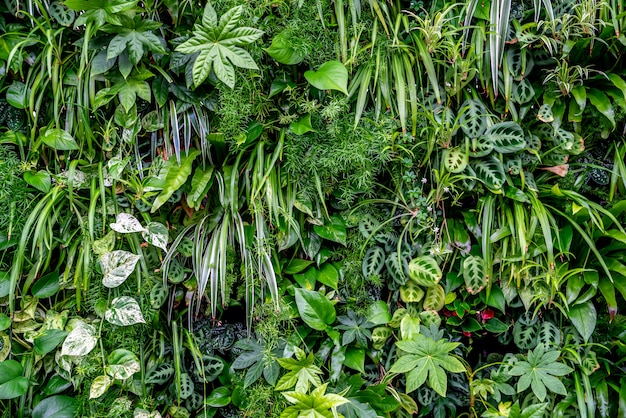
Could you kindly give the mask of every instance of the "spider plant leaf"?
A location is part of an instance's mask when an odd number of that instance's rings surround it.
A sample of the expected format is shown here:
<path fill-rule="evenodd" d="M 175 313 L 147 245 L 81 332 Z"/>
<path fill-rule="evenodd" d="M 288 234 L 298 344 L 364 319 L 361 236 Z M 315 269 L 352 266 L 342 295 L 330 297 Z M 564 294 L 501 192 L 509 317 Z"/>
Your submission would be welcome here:
<path fill-rule="evenodd" d="M 112 300 L 111 305 L 105 312 L 104 317 L 111 324 L 122 326 L 127 326 L 145 322 L 145 321 L 138 303 L 134 298 L 127 296 L 120 296 Z"/>
<path fill-rule="evenodd" d="M 310 70 L 305 72 L 304 75 L 308 82 L 316 88 L 320 90 L 337 90 L 347 95 L 348 95 L 347 85 L 348 81 L 348 71 L 342 63 L 338 61 L 328 61 L 320 66 L 316 71 Z"/>
<path fill-rule="evenodd" d="M 424 67 L 433 92 L 438 104 L 441 104 L 442 102 L 437 75 L 433 61 L 431 56 L 426 45 L 422 39 L 414 32 L 412 32 L 414 41 L 417 48 L 418 53 L 422 61 L 422 64 Z"/>
<path fill-rule="evenodd" d="M 404 68 L 399 54 L 394 54 L 392 57 L 392 77 L 394 82 L 397 110 L 403 132 L 406 132 L 407 122 L 407 111 L 406 106 L 407 102 L 406 93 L 406 86 Z"/>
<path fill-rule="evenodd" d="M 45 144 L 51 148 L 58 150 L 68 151 L 69 150 L 76 150 L 80 149 L 80 148 L 70 133 L 62 129 L 54 128 L 48 128 L 40 135 L 39 139 Z"/>
<path fill-rule="evenodd" d="M 615 117 L 615 113 L 612 105 L 609 98 L 601 91 L 597 89 L 593 88 L 587 88 L 587 97 L 592 105 L 596 107 L 596 109 L 608 119 L 611 125 L 614 130 L 616 126 Z"/>
<path fill-rule="evenodd" d="M 354 128 L 356 128 L 365 108 L 371 81 L 373 68 L 374 64 L 370 61 L 366 64 L 358 67 L 356 76 L 354 77 L 350 87 L 349 97 L 351 97 L 358 86 L 358 93 L 355 108 L 355 119 Z"/>

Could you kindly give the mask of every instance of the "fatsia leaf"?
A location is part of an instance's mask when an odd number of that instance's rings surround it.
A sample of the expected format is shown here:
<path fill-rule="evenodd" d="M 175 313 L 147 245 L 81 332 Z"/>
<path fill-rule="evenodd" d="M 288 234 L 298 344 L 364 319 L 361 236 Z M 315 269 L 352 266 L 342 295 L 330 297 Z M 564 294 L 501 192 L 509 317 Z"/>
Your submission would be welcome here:
<path fill-rule="evenodd" d="M 201 23 L 195 25 L 192 37 L 178 46 L 175 50 L 186 54 L 198 54 L 193 65 L 192 72 L 193 83 L 197 88 L 208 76 L 212 69 L 217 78 L 232 89 L 235 84 L 235 78 L 234 67 L 250 69 L 257 69 L 258 67 L 249 53 L 240 47 L 253 42 L 262 36 L 264 32 L 258 29 L 247 27 L 237 27 L 243 10 L 243 6 L 236 6 L 228 11 L 217 21 L 217 15 L 209 1 L 205 7 Z"/>
<path fill-rule="evenodd" d="M 530 387 L 539 400 L 542 401 L 547 397 L 547 389 L 557 394 L 566 395 L 566 389 L 559 379 L 553 376 L 561 377 L 571 373 L 573 369 L 559 362 L 560 351 L 554 350 L 546 351 L 543 344 L 539 344 L 535 349 L 528 352 L 527 359 L 519 361 L 508 371 L 508 374 L 514 376 L 521 376 L 518 382 L 517 392 L 523 391 Z"/>
<path fill-rule="evenodd" d="M 304 351 L 296 347 L 295 351 L 296 355 L 296 359 L 286 358 L 281 358 L 277 359 L 280 366 L 290 371 L 281 378 L 276 385 L 276 390 L 285 390 L 294 387 L 297 392 L 306 393 L 312 384 L 315 388 L 321 385 L 321 381 L 320 377 L 323 373 L 319 367 L 314 364 L 314 356 L 312 352 L 306 357 Z"/>
<path fill-rule="evenodd" d="M 446 371 L 460 373 L 465 371 L 465 367 L 457 358 L 450 354 L 458 345 L 458 343 L 452 343 L 442 339 L 435 340 L 423 334 L 415 334 L 411 340 L 401 340 L 395 344 L 406 353 L 397 360 L 389 370 L 393 373 L 406 373 L 407 394 L 422 386 L 427 379 L 432 389 L 442 396 L 446 397 L 447 383 Z"/>

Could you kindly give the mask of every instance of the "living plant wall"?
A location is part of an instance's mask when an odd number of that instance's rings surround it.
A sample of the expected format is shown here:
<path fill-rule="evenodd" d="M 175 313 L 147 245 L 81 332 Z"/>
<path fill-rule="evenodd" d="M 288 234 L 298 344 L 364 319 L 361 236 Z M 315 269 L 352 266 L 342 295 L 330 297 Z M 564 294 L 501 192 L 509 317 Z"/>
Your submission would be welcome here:
<path fill-rule="evenodd" d="M 4 0 L 0 5 L 0 409 L 1 417 L 346 417 L 626 417 L 626 230 L 626 141 L 625 13 L 623 0 L 471 0 L 467 2 L 376 0 L 64 0 Z"/>

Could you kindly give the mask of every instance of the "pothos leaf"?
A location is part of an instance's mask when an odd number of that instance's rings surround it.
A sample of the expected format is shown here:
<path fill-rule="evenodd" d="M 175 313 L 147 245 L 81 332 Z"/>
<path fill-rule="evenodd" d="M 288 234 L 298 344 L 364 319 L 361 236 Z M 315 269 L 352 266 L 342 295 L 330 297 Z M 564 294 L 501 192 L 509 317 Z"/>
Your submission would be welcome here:
<path fill-rule="evenodd" d="M 126 296 L 122 296 L 114 299 L 113 300 L 110 308 L 105 311 L 105 319 L 114 325 L 125 326 L 141 323 L 145 323 L 141 310 L 137 302 L 134 298 Z"/>
<path fill-rule="evenodd" d="M 115 250 L 101 256 L 99 260 L 103 274 L 103 285 L 109 288 L 113 288 L 122 284 L 134 270 L 137 262 L 141 257 L 127 251 L 121 250 Z"/>
<path fill-rule="evenodd" d="M 141 224 L 133 215 L 127 213 L 121 212 L 116 217 L 116 222 L 110 224 L 111 229 L 119 233 L 127 233 L 142 232 L 145 230 Z"/>
<path fill-rule="evenodd" d="M 89 324 L 79 321 L 75 327 L 70 332 L 64 340 L 61 351 L 61 355 L 78 356 L 83 356 L 89 353 L 94 348 L 97 343 L 97 331 L 95 327 Z"/>

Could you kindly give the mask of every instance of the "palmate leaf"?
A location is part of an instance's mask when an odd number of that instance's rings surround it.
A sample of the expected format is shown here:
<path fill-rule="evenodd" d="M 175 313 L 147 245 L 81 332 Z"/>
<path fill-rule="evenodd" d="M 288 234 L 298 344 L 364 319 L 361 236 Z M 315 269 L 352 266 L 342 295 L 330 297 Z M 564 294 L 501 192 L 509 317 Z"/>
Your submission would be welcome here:
<path fill-rule="evenodd" d="M 258 29 L 247 27 L 236 27 L 243 11 L 243 6 L 238 6 L 227 11 L 217 22 L 217 14 L 209 2 L 205 8 L 201 24 L 196 24 L 191 38 L 177 47 L 176 51 L 186 54 L 198 54 L 193 65 L 192 73 L 193 82 L 196 87 L 202 83 L 208 76 L 212 69 L 218 79 L 232 89 L 235 84 L 235 76 L 234 67 L 250 69 L 259 69 L 249 53 L 240 47 L 253 42 L 262 36 L 264 32 Z"/>
<path fill-rule="evenodd" d="M 454 373 L 460 373 L 465 371 L 465 367 L 457 358 L 450 354 L 459 344 L 446 341 L 445 339 L 434 340 L 422 334 L 415 334 L 411 340 L 397 341 L 398 348 L 407 353 L 398 359 L 389 370 L 393 373 L 406 373 L 406 392 L 410 393 L 423 385 L 427 379 L 432 389 L 442 396 L 446 397 L 447 383 L 446 371 Z"/>
<path fill-rule="evenodd" d="M 131 18 L 125 15 L 119 15 L 120 23 L 115 25 L 107 25 L 102 28 L 103 31 L 116 34 L 108 45 L 106 59 L 109 60 L 119 56 L 126 50 L 132 64 L 137 65 L 143 56 L 145 50 L 158 53 L 166 53 L 158 37 L 150 31 L 160 27 L 160 23 L 150 20 L 146 20 L 140 15 Z"/>
<path fill-rule="evenodd" d="M 539 400 L 542 401 L 547 397 L 547 390 L 558 394 L 565 395 L 567 394 L 566 388 L 558 377 L 564 376 L 574 371 L 570 367 L 557 361 L 561 353 L 556 350 L 547 352 L 543 344 L 539 344 L 534 351 L 529 351 L 527 357 L 527 361 L 519 361 L 510 369 L 509 374 L 515 376 L 521 376 L 518 382 L 517 389 L 518 393 L 523 391 L 530 387 Z"/>
<path fill-rule="evenodd" d="M 97 26 L 101 26 L 106 22 L 118 25 L 121 25 L 120 16 L 122 12 L 135 8 L 138 0 L 65 0 L 62 2 L 68 9 L 83 13 L 76 19 L 75 24 L 76 27 L 83 25 L 90 22 L 94 22 Z"/>
<path fill-rule="evenodd" d="M 277 359 L 280 366 L 290 371 L 283 376 L 276 385 L 275 390 L 284 390 L 289 389 L 295 386 L 296 392 L 307 393 L 311 385 L 318 388 L 321 384 L 320 377 L 323 373 L 319 367 L 314 364 L 314 354 L 310 353 L 308 357 L 302 349 L 295 347 L 295 351 L 296 359 L 286 358 L 281 358 Z"/>
<path fill-rule="evenodd" d="M 298 391 L 284 392 L 283 395 L 290 403 L 294 404 L 283 411 L 280 416 L 282 418 L 297 418 L 301 417 L 324 418 L 331 418 L 339 416 L 335 408 L 350 401 L 339 394 L 325 394 L 328 382 L 316 388 L 309 394 Z"/>

